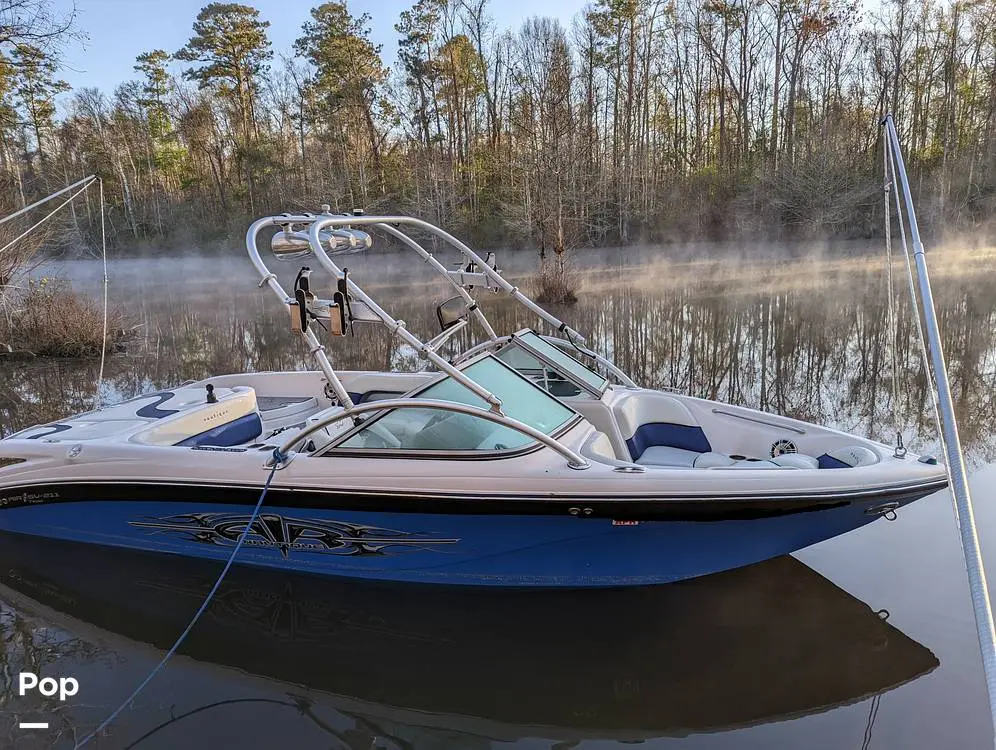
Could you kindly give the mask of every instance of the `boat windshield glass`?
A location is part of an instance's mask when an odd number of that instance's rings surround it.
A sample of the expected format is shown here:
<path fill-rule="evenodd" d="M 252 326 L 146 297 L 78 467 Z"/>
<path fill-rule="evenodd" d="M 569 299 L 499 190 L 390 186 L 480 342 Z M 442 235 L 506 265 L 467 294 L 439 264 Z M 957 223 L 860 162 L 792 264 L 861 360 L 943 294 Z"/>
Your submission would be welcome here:
<path fill-rule="evenodd" d="M 562 373 L 557 379 L 571 381 L 598 396 L 602 394 L 608 383 L 606 379 L 586 366 L 566 352 L 544 339 L 533 331 L 525 331 L 514 334 L 513 341 L 519 352 L 529 353 L 531 359 L 538 363 L 542 361 L 551 366 Z M 502 353 L 502 359 L 515 368 L 521 368 L 512 362 L 523 362 L 523 357 L 517 353 L 509 353 L 509 346 Z M 569 394 L 558 392 L 563 388 L 553 381 L 548 381 L 554 386 L 546 389 L 557 396 Z"/>
<path fill-rule="evenodd" d="M 504 347 L 495 355 L 506 364 L 551 394 L 557 397 L 576 397 L 583 393 L 582 389 L 572 381 L 566 379 L 560 371 L 542 361 L 532 353 L 523 348 L 513 344 Z"/>
<path fill-rule="evenodd" d="M 511 428 L 474 416 L 430 408 L 394 409 L 371 421 L 335 448 L 431 451 L 498 451 L 519 449 L 534 442 L 532 438 Z M 554 433 L 575 417 L 575 412 L 490 355 L 462 369 L 463 374 L 499 397 L 505 414 L 546 434 Z M 447 401 L 488 408 L 484 401 L 461 384 L 448 377 L 418 392 L 413 398 Z"/>

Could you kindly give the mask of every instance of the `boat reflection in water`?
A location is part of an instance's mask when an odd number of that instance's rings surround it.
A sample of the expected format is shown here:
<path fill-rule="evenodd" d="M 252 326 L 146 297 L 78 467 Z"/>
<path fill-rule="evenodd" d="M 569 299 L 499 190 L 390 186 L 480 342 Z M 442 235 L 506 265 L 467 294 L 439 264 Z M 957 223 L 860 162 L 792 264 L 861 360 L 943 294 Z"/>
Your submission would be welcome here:
<path fill-rule="evenodd" d="M 282 710 L 280 735 L 295 747 L 293 733 L 331 732 L 322 747 L 478 747 L 530 737 L 571 745 L 588 738 L 635 740 L 727 729 L 805 715 L 852 703 L 920 677 L 939 665 L 933 654 L 889 624 L 885 617 L 790 556 L 745 568 L 660 587 L 588 591 L 504 591 L 362 584 L 236 566 L 181 650 L 193 660 L 177 658 L 158 679 L 179 695 L 134 706 L 99 747 L 198 746 L 194 722 L 212 721 L 230 740 L 265 714 L 266 701 L 225 701 L 249 683 L 295 711 Z M 116 673 L 122 651 L 148 643 L 166 649 L 183 629 L 217 577 L 217 563 L 6 535 L 0 539 L 0 596 L 22 611 L 34 609 L 63 633 L 98 632 L 84 639 L 111 641 L 119 659 L 105 659 L 107 695 L 97 696 L 92 678 L 85 702 L 101 710 L 75 716 L 76 731 L 85 733 L 133 688 L 134 676 Z M 210 685 L 210 699 L 201 701 L 184 684 Z M 7 650 L 5 670 L 15 675 L 23 665 L 9 663 L 15 652 Z M 68 665 L 55 662 L 44 673 L 57 674 Z M 17 627 L 5 617 L 4 630 Z"/>

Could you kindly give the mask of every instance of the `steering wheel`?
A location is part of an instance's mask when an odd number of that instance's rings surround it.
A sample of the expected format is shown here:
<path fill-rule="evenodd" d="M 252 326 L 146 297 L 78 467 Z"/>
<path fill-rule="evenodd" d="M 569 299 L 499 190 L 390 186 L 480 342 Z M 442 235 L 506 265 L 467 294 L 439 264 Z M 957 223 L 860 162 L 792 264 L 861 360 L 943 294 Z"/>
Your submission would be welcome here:
<path fill-rule="evenodd" d="M 367 445 L 367 447 L 390 449 L 394 449 L 401 448 L 401 441 L 392 433 L 384 427 L 377 421 L 366 426 L 363 431 L 367 436 L 367 440 L 374 438 L 381 444 L 377 445 Z"/>

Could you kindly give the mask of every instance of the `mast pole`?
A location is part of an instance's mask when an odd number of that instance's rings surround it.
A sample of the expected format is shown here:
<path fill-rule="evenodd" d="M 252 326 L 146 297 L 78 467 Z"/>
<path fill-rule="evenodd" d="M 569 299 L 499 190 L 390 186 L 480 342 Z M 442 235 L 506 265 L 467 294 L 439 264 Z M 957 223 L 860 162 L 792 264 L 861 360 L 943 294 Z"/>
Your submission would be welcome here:
<path fill-rule="evenodd" d="M 896 167 L 895 174 L 899 179 L 906 210 L 918 279 L 927 339 L 937 390 L 943 444 L 947 469 L 970 587 L 995 737 L 996 735 L 996 633 L 971 498 L 939 329 L 929 278 L 923 244 L 920 235 L 905 166 L 893 117 L 888 113 L 883 122 L 889 149 Z M 916 299 L 912 302 L 916 310 Z"/>

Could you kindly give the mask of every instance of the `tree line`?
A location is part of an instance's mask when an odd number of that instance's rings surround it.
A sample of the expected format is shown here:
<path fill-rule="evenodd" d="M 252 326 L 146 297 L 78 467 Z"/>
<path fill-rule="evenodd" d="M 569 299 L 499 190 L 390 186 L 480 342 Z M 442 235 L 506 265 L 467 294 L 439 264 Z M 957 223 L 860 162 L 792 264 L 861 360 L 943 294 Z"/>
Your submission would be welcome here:
<path fill-rule="evenodd" d="M 269 22 L 251 5 L 211 2 L 193 19 L 189 41 L 179 50 L 152 49 L 136 58 L 134 78 L 109 92 L 87 87 L 73 91 L 60 79 L 57 40 L 71 28 L 46 14 L 46 0 L 0 0 L 0 192 L 11 209 L 92 172 L 105 181 L 111 239 L 117 246 L 239 236 L 248 221 L 261 214 L 330 204 L 335 210 L 404 211 L 441 224 L 480 242 L 524 244 L 557 253 L 574 246 L 622 244 L 682 237 L 864 235 L 874 232 L 882 217 L 880 118 L 889 111 L 897 118 L 922 216 L 932 227 L 991 228 L 996 196 L 996 0 L 887 0 L 862 6 L 859 0 L 597 0 L 581 9 L 571 22 L 533 16 L 514 29 L 497 28 L 485 0 L 417 0 L 395 20 L 399 41 L 392 67 L 370 36 L 370 16 L 353 14 L 343 1 L 313 7 L 291 50 L 278 54 L 268 38 Z M 95 227 L 95 197 L 72 218 L 84 237 Z"/>

